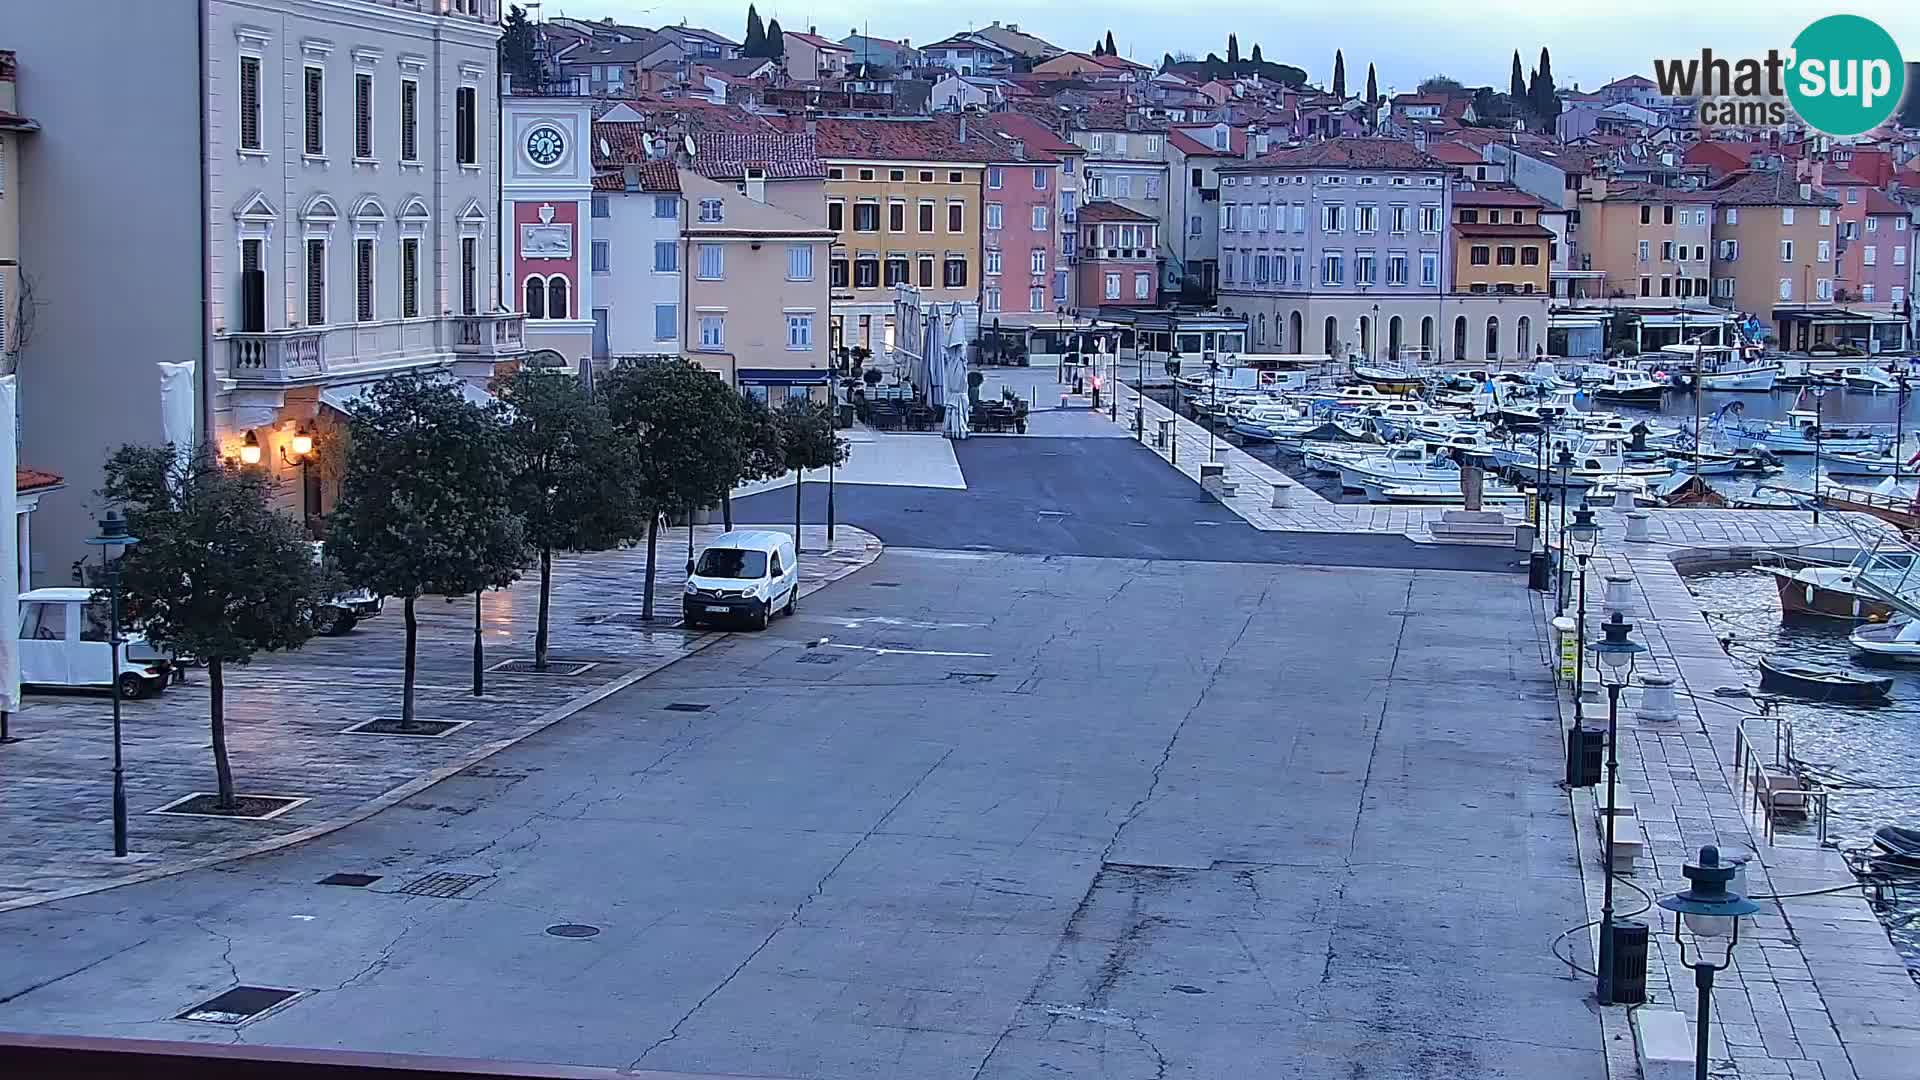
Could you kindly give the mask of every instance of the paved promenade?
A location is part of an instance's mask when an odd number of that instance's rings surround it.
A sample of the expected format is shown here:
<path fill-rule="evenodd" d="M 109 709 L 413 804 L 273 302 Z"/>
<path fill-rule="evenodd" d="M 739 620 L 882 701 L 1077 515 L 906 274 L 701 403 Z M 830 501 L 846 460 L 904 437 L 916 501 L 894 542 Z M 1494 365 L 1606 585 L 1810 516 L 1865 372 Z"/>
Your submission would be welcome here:
<path fill-rule="evenodd" d="M 227 669 L 227 733 L 237 786 L 241 793 L 293 796 L 307 800 L 269 821 L 153 814 L 189 793 L 213 790 L 205 672 L 192 670 L 187 684 L 123 707 L 131 855 L 112 856 L 110 807 L 111 715 L 104 694 L 31 695 L 11 726 L 18 741 L 0 746 L 0 910 L 206 864 L 311 838 L 398 802 L 710 643 L 717 636 L 678 628 L 688 532 L 681 528 L 661 540 L 655 591 L 657 626 L 638 622 L 645 548 L 555 557 L 549 652 L 560 672 L 590 664 L 577 675 L 485 672 L 485 697 L 472 696 L 473 600 L 420 600 L 416 716 L 468 724 L 440 739 L 343 734 L 358 721 L 398 715 L 404 640 L 403 616 L 397 603 L 341 638 L 315 638 L 305 648 Z M 481 613 L 487 666 L 531 658 L 538 588 L 537 574 L 483 598 Z M 833 553 L 801 559 L 803 588 L 808 594 L 875 559 L 879 541 L 858 529 L 841 527 Z M 808 526 L 803 540 L 809 549 L 825 548 L 824 529 Z M 696 544 L 720 532 L 711 526 L 695 529 Z"/>

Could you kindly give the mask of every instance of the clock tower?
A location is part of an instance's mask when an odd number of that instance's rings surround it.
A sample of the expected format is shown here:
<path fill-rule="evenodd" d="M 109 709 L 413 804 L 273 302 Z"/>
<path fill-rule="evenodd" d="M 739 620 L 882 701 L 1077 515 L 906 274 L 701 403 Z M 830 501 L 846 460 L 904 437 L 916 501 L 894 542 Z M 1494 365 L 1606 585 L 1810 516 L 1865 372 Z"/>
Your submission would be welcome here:
<path fill-rule="evenodd" d="M 526 346 L 531 354 L 551 350 L 566 365 L 576 367 L 593 353 L 592 278 L 587 262 L 591 246 L 591 98 L 508 94 L 501 99 L 500 121 L 502 221 L 509 223 L 507 257 L 502 260 L 502 294 L 511 308 L 526 315 Z"/>

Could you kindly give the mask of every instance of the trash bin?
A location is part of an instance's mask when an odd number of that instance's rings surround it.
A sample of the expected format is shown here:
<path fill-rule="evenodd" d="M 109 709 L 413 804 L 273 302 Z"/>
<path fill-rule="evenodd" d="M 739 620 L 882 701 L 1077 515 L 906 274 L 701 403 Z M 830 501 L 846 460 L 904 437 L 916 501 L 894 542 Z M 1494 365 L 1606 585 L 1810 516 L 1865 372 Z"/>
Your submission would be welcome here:
<path fill-rule="evenodd" d="M 1172 427 L 1174 422 L 1172 419 L 1158 419 L 1157 424 L 1157 430 L 1155 436 L 1155 444 L 1156 448 L 1164 449 L 1170 445 Z"/>
<path fill-rule="evenodd" d="M 1529 562 L 1529 573 L 1528 588 L 1533 591 L 1546 592 L 1551 588 L 1552 566 L 1551 552 L 1546 551 L 1538 551 L 1531 554 Z"/>
<path fill-rule="evenodd" d="M 1591 729 L 1575 725 L 1568 730 L 1566 761 L 1566 783 L 1571 788 L 1593 786 L 1599 783 L 1602 773 L 1605 733 L 1604 729 Z"/>
<path fill-rule="evenodd" d="M 1611 966 L 1612 970 L 1610 983 L 1612 1004 L 1621 1005 L 1643 1004 L 1646 1000 L 1646 978 L 1648 957 L 1649 927 L 1643 920 L 1615 919 L 1612 924 Z"/>

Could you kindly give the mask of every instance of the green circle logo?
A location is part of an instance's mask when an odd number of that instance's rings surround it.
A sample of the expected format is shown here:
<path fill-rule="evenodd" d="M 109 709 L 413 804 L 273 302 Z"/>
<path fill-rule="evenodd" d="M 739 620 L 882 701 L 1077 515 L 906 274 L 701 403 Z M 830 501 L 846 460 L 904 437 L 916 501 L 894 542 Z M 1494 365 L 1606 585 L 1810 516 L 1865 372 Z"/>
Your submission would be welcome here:
<path fill-rule="evenodd" d="M 1884 29 L 1869 19 L 1854 15 L 1833 15 L 1812 23 L 1793 41 L 1794 59 L 1786 77 L 1788 97 L 1799 116 L 1813 129 L 1832 136 L 1852 136 L 1865 133 L 1887 120 L 1900 104 L 1905 88 L 1905 65 L 1898 45 Z"/>

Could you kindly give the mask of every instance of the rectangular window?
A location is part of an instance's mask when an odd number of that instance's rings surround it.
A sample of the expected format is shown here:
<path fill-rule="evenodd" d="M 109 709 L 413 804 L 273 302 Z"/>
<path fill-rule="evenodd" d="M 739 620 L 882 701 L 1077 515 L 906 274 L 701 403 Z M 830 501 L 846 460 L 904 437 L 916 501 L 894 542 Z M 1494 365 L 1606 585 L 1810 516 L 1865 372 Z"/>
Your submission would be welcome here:
<path fill-rule="evenodd" d="M 591 245 L 591 271 L 598 273 L 610 272 L 610 242 L 606 240 L 592 240 Z"/>
<path fill-rule="evenodd" d="M 1497 251 L 1497 264 L 1501 266 L 1512 266 L 1517 264 L 1517 255 L 1515 247 L 1507 245 L 1501 245 Z"/>
<path fill-rule="evenodd" d="M 1000 166 L 992 166 L 987 169 L 988 187 L 991 191 L 1002 189 L 1004 180 L 1003 170 Z"/>
<path fill-rule="evenodd" d="M 1438 233 L 1441 229 L 1442 212 L 1440 206 L 1426 205 L 1420 209 L 1420 228 L 1422 232 L 1431 233 Z"/>
<path fill-rule="evenodd" d="M 922 288 L 933 288 L 935 273 L 935 259 L 929 255 L 920 257 L 917 262 L 918 278 L 918 286 Z"/>
<path fill-rule="evenodd" d="M 262 149 L 260 130 L 260 86 L 261 60 L 257 57 L 245 56 L 240 58 L 239 74 L 240 148 L 250 150 Z"/>
<path fill-rule="evenodd" d="M 461 280 L 462 296 L 462 313 L 469 315 L 477 313 L 478 257 L 478 239 L 474 237 L 462 237 L 461 244 L 462 274 Z"/>
<path fill-rule="evenodd" d="M 999 275 L 1002 271 L 1002 254 L 999 248 L 989 248 L 984 251 L 983 273 L 989 275 Z"/>
<path fill-rule="evenodd" d="M 1867 245 L 1862 248 L 1863 265 L 1868 266 L 1877 266 L 1877 247 L 1873 245 Z M 1820 243 L 1821 249 L 1821 260 L 1825 262 L 1827 242 L 1823 241 Z"/>
<path fill-rule="evenodd" d="M 306 67 L 304 73 L 304 152 L 310 155 L 324 155 L 324 70 L 316 67 Z"/>
<path fill-rule="evenodd" d="M 1733 207 L 1726 208 L 1724 218 L 1725 224 L 1732 225 L 1738 224 L 1739 218 L 1738 213 L 1738 209 Z"/>
<path fill-rule="evenodd" d="M 1322 209 L 1322 231 L 1331 233 L 1341 231 L 1343 223 L 1342 207 L 1338 204 L 1325 204 Z"/>
<path fill-rule="evenodd" d="M 674 272 L 678 271 L 677 260 L 678 245 L 676 241 L 668 240 L 655 240 L 654 245 L 654 257 L 653 268 L 655 272 Z"/>
<path fill-rule="evenodd" d="M 699 204 L 699 222 L 711 224 L 723 222 L 724 218 L 722 199 L 702 199 Z"/>
<path fill-rule="evenodd" d="M 1134 282 L 1134 297 L 1141 300 L 1148 299 L 1151 294 L 1151 285 L 1152 275 L 1144 272 L 1136 272 Z"/>
<path fill-rule="evenodd" d="M 985 207 L 985 228 L 991 231 L 1000 230 L 1003 226 L 1003 206 L 998 203 L 987 203 Z M 953 228 L 950 223 L 950 231 L 958 231 Z"/>
<path fill-rule="evenodd" d="M 590 199 L 590 216 L 595 219 L 604 219 L 610 217 L 610 205 L 608 196 L 602 195 L 592 195 Z"/>
<path fill-rule="evenodd" d="M 677 315 L 677 305 L 670 303 L 654 305 L 654 340 L 658 342 L 671 341 L 678 338 Z"/>
<path fill-rule="evenodd" d="M 1407 231 L 1407 207 L 1403 205 L 1392 205 L 1390 209 L 1390 232 L 1401 235 Z"/>
<path fill-rule="evenodd" d="M 1889 299 L 1892 304 L 1899 305 L 1905 300 L 1906 290 L 1904 286 L 1891 286 L 1889 292 Z"/>
<path fill-rule="evenodd" d="M 1372 286 L 1376 284 L 1375 271 L 1376 258 L 1373 252 L 1360 252 L 1356 254 L 1354 283 L 1359 286 Z"/>
<path fill-rule="evenodd" d="M 1342 253 L 1336 252 L 1328 252 L 1323 255 L 1322 280 L 1322 285 L 1344 285 L 1344 259 Z"/>
<path fill-rule="evenodd" d="M 967 264 L 963 257 L 955 256 L 947 256 L 944 265 L 944 285 L 949 288 L 965 287 L 968 283 Z"/>
<path fill-rule="evenodd" d="M 1661 255 L 1662 261 L 1673 261 L 1675 244 L 1671 241 L 1663 241 L 1661 247 Z M 1681 251 L 1684 253 L 1684 246 Z"/>
<path fill-rule="evenodd" d="M 1784 239 L 1780 241 L 1781 262 L 1792 262 L 1794 249 L 1792 239 Z"/>
<path fill-rule="evenodd" d="M 984 310 L 990 313 L 998 313 L 1001 309 L 1001 289 L 997 286 L 988 286 L 983 289 L 983 296 Z"/>
<path fill-rule="evenodd" d="M 355 77 L 355 157 L 359 159 L 370 159 L 373 155 L 372 114 L 373 108 L 373 78 L 371 74 L 359 73 Z"/>
<path fill-rule="evenodd" d="M 1870 217 L 1866 219 L 1866 232 L 1871 233 L 1879 231 L 1879 219 L 1876 217 Z"/>
<path fill-rule="evenodd" d="M 906 203 L 902 200 L 889 201 L 888 208 L 888 230 L 892 232 L 906 232 L 905 220 L 906 216 Z"/>
<path fill-rule="evenodd" d="M 374 272 L 375 258 L 375 241 L 365 238 L 356 240 L 356 317 L 359 322 L 371 322 L 375 316 Z"/>
<path fill-rule="evenodd" d="M 418 95 L 419 85 L 416 80 L 402 80 L 400 90 L 400 115 L 401 161 L 418 162 Z"/>
<path fill-rule="evenodd" d="M 1358 212 L 1358 231 L 1370 233 L 1377 231 L 1378 215 L 1377 207 L 1372 205 L 1362 205 L 1357 208 Z"/>
<path fill-rule="evenodd" d="M 786 318 L 787 326 L 787 350 L 792 351 L 811 351 L 813 347 L 813 318 L 811 314 L 788 314 Z"/>
<path fill-rule="evenodd" d="M 1386 283 L 1390 286 L 1405 286 L 1408 282 L 1408 262 L 1407 255 L 1403 252 L 1393 252 L 1388 255 L 1387 268 L 1387 279 Z"/>
<path fill-rule="evenodd" d="M 1540 249 L 1536 246 L 1527 246 L 1521 249 L 1521 265 L 1538 266 L 1540 262 Z"/>
<path fill-rule="evenodd" d="M 702 314 L 700 318 L 700 348 L 709 350 L 723 348 L 725 344 L 724 323 L 724 315 L 712 314 Z"/>
<path fill-rule="evenodd" d="M 1785 206 L 1781 208 L 1781 221 L 1782 225 L 1789 226 L 1794 224 L 1795 216 L 1794 218 L 1795 208 L 1790 206 Z"/>
<path fill-rule="evenodd" d="M 1905 265 L 1907 261 L 1906 257 L 1907 253 L 1907 248 L 1898 246 L 1893 249 L 1893 264 L 1897 266 Z"/>
<path fill-rule="evenodd" d="M 1116 300 L 1121 298 L 1121 275 L 1117 273 L 1106 273 L 1104 277 L 1104 298 Z"/>
<path fill-rule="evenodd" d="M 1049 208 L 1045 206 L 1032 206 L 1031 211 L 1031 231 L 1046 232 L 1049 227 Z"/>
<path fill-rule="evenodd" d="M 1640 219 L 1642 225 L 1651 224 L 1651 206 L 1643 203 L 1640 207 Z"/>
<path fill-rule="evenodd" d="M 1437 252 L 1421 252 L 1421 285 L 1430 287 L 1438 284 L 1438 274 L 1439 256 Z"/>
<path fill-rule="evenodd" d="M 1638 262 L 1645 263 L 1650 260 L 1651 246 L 1651 242 L 1647 240 L 1640 240 L 1638 243 Z"/>
<path fill-rule="evenodd" d="M 1045 249 L 1035 248 L 1030 253 L 1030 273 L 1037 276 L 1045 274 L 1047 269 L 1047 253 Z"/>
<path fill-rule="evenodd" d="M 854 287 L 861 289 L 877 288 L 880 283 L 880 264 L 878 259 L 870 257 L 863 257 L 856 260 L 854 267 Z"/>
<path fill-rule="evenodd" d="M 924 233 L 931 233 L 935 231 L 935 204 L 931 201 L 923 201 L 918 206 L 918 231 Z"/>
<path fill-rule="evenodd" d="M 472 165 L 477 163 L 477 91 L 475 87 L 463 86 L 456 90 L 456 159 L 459 164 Z"/>
<path fill-rule="evenodd" d="M 875 202 L 863 202 L 855 204 L 854 223 L 854 231 L 859 232 L 877 232 L 879 228 L 879 205 Z"/>
<path fill-rule="evenodd" d="M 1789 301 L 1792 297 L 1792 282 L 1791 278 L 1780 278 L 1778 293 L 1780 299 Z"/>
<path fill-rule="evenodd" d="M 1029 289 L 1029 312 L 1042 312 L 1046 310 L 1046 289 L 1041 286 L 1034 286 Z"/>
<path fill-rule="evenodd" d="M 1479 266 L 1490 265 L 1491 257 L 1491 250 L 1489 246 L 1481 245 L 1475 245 L 1470 248 L 1470 265 Z"/>
<path fill-rule="evenodd" d="M 947 232 L 952 233 L 960 233 L 964 231 L 964 204 L 955 200 L 947 205 Z"/>
<path fill-rule="evenodd" d="M 883 284 L 888 287 L 910 283 L 909 259 L 903 254 L 889 254 L 884 263 L 883 274 Z M 990 255 L 997 256 L 997 252 L 989 252 Z"/>
<path fill-rule="evenodd" d="M 401 241 L 401 314 L 403 318 L 416 318 L 419 314 L 418 296 L 419 292 L 419 263 L 420 239 L 409 237 Z"/>
<path fill-rule="evenodd" d="M 1203 219 L 1202 215 L 1191 215 L 1189 221 L 1189 231 L 1188 235 L 1196 237 L 1202 235 L 1203 229 Z"/>
<path fill-rule="evenodd" d="M 1663 224 L 1670 225 L 1674 224 L 1674 208 L 1671 204 L 1663 205 Z"/>
<path fill-rule="evenodd" d="M 669 195 L 654 195 L 653 216 L 657 219 L 676 219 L 678 214 L 678 197 Z"/>
<path fill-rule="evenodd" d="M 1220 218 L 1219 227 L 1222 232 L 1233 232 L 1234 208 L 1232 204 L 1223 204 L 1220 209 Z"/>
<path fill-rule="evenodd" d="M 1652 294 L 1651 289 L 1651 279 L 1645 275 L 1640 278 L 1640 296 L 1649 298 Z"/>
<path fill-rule="evenodd" d="M 1269 227 L 1269 216 L 1271 207 L 1265 204 L 1257 205 L 1256 212 L 1256 226 L 1259 231 L 1267 231 Z"/>
<path fill-rule="evenodd" d="M 836 232 L 844 230 L 845 226 L 844 214 L 845 206 L 843 202 L 836 200 L 827 202 L 827 228 Z"/>
<path fill-rule="evenodd" d="M 703 280 L 720 280 L 724 278 L 724 247 L 720 244 L 699 244 L 698 277 Z"/>
<path fill-rule="evenodd" d="M 1048 189 L 1048 170 L 1041 167 L 1034 167 L 1032 171 L 1032 186 L 1035 191 L 1044 191 Z"/>
<path fill-rule="evenodd" d="M 791 281 L 813 281 L 813 248 L 809 245 L 789 245 L 788 257 L 787 279 Z"/>
<path fill-rule="evenodd" d="M 1861 286 L 1861 299 L 1863 302 L 1870 303 L 1874 302 L 1876 294 L 1876 288 L 1874 283 L 1866 283 Z"/>
<path fill-rule="evenodd" d="M 829 264 L 829 287 L 843 289 L 850 286 L 850 265 L 848 260 L 844 258 L 831 258 Z"/>

